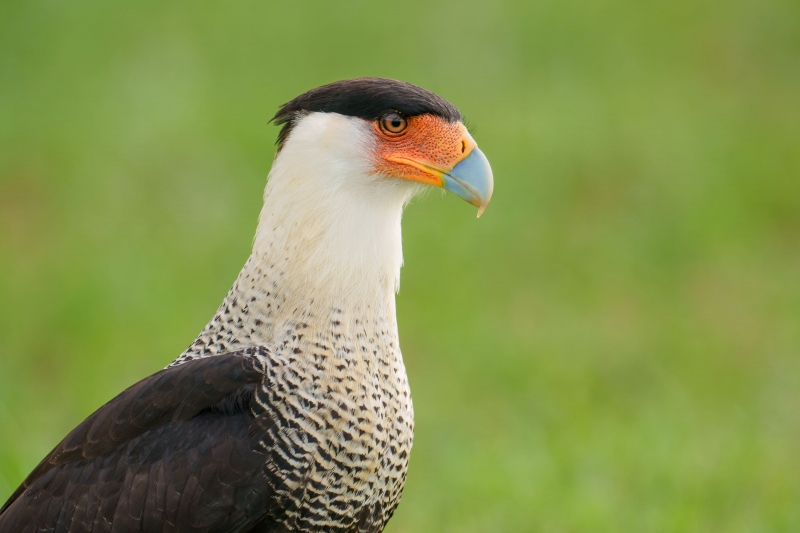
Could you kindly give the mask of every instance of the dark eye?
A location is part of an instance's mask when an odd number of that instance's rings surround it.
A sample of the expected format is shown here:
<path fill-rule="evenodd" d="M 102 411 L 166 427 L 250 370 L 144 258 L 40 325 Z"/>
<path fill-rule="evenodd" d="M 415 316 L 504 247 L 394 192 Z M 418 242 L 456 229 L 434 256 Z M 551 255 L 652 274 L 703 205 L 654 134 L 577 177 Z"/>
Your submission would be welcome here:
<path fill-rule="evenodd" d="M 403 132 L 408 127 L 407 119 L 396 113 L 386 113 L 380 120 L 381 128 L 387 133 L 391 135 L 397 135 Z"/>

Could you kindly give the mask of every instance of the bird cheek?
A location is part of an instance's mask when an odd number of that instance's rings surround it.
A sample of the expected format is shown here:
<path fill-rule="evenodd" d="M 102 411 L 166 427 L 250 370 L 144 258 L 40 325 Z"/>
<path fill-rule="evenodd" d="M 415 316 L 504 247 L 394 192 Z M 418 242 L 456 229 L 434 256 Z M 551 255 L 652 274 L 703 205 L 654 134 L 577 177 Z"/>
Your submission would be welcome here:
<path fill-rule="evenodd" d="M 376 171 L 395 177 L 441 187 L 444 186 L 444 174 L 450 170 L 474 148 L 475 143 L 461 123 L 451 124 L 437 117 L 423 115 L 409 119 L 409 131 L 400 138 L 379 138 L 376 153 L 378 162 Z"/>

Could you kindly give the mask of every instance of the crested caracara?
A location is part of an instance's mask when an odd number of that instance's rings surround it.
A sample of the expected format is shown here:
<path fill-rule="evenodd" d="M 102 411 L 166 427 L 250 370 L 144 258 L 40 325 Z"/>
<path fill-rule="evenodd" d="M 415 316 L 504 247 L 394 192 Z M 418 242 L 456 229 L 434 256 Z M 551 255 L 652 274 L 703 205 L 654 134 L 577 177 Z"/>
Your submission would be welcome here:
<path fill-rule="evenodd" d="M 398 505 L 404 485 L 413 435 L 412 401 L 398 341 L 395 301 L 402 261 L 401 217 L 404 206 L 424 186 L 444 187 L 484 211 L 492 195 L 491 167 L 462 122 L 460 112 L 446 100 L 417 86 L 389 79 L 363 78 L 330 83 L 301 95 L 281 107 L 274 119 L 281 128 L 251 254 L 215 315 L 192 344 L 166 368 L 134 384 L 84 420 L 43 459 L 0 510 L 0 533 L 51 532 L 380 532 Z"/>

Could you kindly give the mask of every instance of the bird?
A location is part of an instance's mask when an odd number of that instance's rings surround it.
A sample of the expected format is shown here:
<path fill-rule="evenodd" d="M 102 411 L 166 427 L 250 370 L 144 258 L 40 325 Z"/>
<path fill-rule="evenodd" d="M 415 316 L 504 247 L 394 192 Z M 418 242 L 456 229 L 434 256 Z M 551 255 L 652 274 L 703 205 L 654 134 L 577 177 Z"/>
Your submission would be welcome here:
<path fill-rule="evenodd" d="M 251 254 L 216 312 L 192 344 L 169 365 L 127 388 L 80 423 L 36 466 L 0 510 L 0 533 L 53 532 L 227 532 L 373 533 L 382 531 L 398 506 L 405 483 L 413 437 L 414 417 L 408 380 L 398 341 L 396 301 L 402 263 L 401 218 L 405 205 L 421 191 L 432 186 L 449 191 L 477 207 L 479 217 L 493 196 L 493 176 L 489 162 L 464 124 L 460 111 L 446 99 L 416 85 L 386 78 L 354 78 L 313 88 L 281 106 L 272 121 L 280 127 L 276 153 L 267 181 Z"/>

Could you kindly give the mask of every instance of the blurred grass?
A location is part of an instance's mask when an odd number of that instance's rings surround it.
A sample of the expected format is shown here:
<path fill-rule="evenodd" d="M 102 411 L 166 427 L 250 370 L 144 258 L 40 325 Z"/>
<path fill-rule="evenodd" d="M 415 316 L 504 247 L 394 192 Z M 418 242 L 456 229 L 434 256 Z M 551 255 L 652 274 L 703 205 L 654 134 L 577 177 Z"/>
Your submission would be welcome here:
<path fill-rule="evenodd" d="M 434 194 L 410 207 L 404 221 L 406 264 L 398 309 L 403 346 L 415 398 L 417 430 L 406 494 L 388 532 L 602 531 L 749 532 L 800 531 L 800 74 L 800 4 L 789 0 L 635 2 L 620 0 L 469 3 L 450 1 L 370 2 L 212 3 L 6 1 L 0 4 L 0 466 L 1 501 L 67 431 L 123 387 L 165 365 L 189 343 L 217 307 L 249 251 L 277 129 L 266 124 L 278 105 L 312 86 L 362 74 L 410 80 L 442 94 L 463 109 L 496 173 L 496 197 L 479 223 L 471 206 Z"/>

